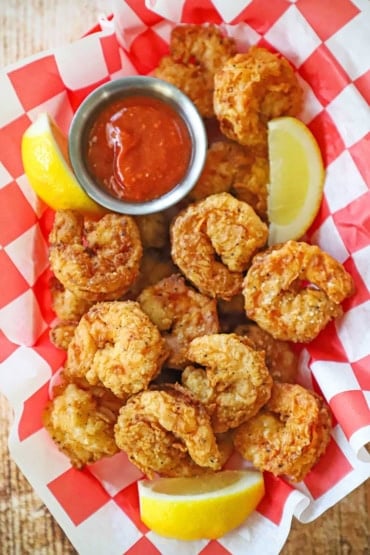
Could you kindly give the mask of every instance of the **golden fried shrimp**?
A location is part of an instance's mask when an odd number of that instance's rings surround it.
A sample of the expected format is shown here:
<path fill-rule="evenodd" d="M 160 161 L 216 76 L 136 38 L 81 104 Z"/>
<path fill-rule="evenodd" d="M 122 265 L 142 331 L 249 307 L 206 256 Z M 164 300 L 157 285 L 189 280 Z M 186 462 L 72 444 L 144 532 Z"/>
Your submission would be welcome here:
<path fill-rule="evenodd" d="M 247 146 L 262 146 L 265 150 L 267 139 L 267 121 L 280 116 L 295 116 L 299 113 L 302 103 L 302 91 L 292 67 L 286 59 L 263 48 L 254 46 L 247 53 L 237 54 L 228 60 L 215 75 L 214 106 L 215 113 L 220 122 L 221 130 L 227 137 Z"/>
<path fill-rule="evenodd" d="M 267 205 L 269 174 L 269 165 L 267 156 L 253 153 L 251 166 L 249 171 L 244 175 L 241 173 L 237 175 L 231 191 L 237 198 L 251 205 L 257 214 L 265 221 L 267 220 Z"/>
<path fill-rule="evenodd" d="M 214 87 L 212 74 L 203 70 L 200 66 L 192 64 L 185 64 L 175 61 L 171 56 L 163 56 L 157 68 L 154 70 L 153 75 L 158 78 L 168 82 L 172 84 L 178 88 L 192 100 L 201 115 L 206 118 L 214 117 L 213 100 L 213 93 Z"/>
<path fill-rule="evenodd" d="M 165 343 L 158 329 L 141 309 L 139 303 L 132 301 L 114 301 L 98 303 L 92 306 L 88 312 L 82 317 L 75 331 L 74 336 L 68 347 L 65 374 L 71 378 L 85 378 L 90 385 L 102 385 L 111 390 L 117 397 L 124 398 L 129 394 L 136 393 L 147 387 L 151 380 L 157 376 L 165 359 L 168 355 Z"/>
<path fill-rule="evenodd" d="M 214 26 L 203 27 L 199 25 L 185 25 L 174 28 L 171 34 L 170 47 L 170 56 L 164 56 L 161 60 L 158 67 L 154 70 L 154 76 L 169 82 L 176 86 L 186 94 L 194 103 L 203 117 L 208 118 L 214 116 L 213 102 L 214 80 L 214 74 L 223 64 L 227 59 L 235 53 L 235 44 L 233 39 L 225 36 Z"/>
<path fill-rule="evenodd" d="M 275 339 L 268 333 L 256 325 L 251 324 L 242 324 L 236 327 L 234 332 L 248 338 L 253 344 L 255 349 L 264 351 L 265 355 L 266 364 L 274 381 L 290 383 L 295 383 L 298 370 L 298 357 L 292 349 L 288 342 Z"/>
<path fill-rule="evenodd" d="M 270 472 L 276 475 L 286 475 L 295 482 L 301 481 L 324 453 L 330 440 L 331 416 L 328 408 L 321 397 L 297 384 L 274 383 L 270 400 L 261 412 L 251 419 L 240 426 L 234 433 L 234 445 L 238 452 L 260 470 Z"/>
<path fill-rule="evenodd" d="M 262 217 L 266 218 L 267 203 L 268 163 L 267 156 L 258 156 L 237 143 L 230 141 L 216 141 L 209 147 L 204 167 L 199 179 L 189 194 L 190 199 L 199 200 L 213 194 L 223 192 L 232 192 L 238 199 L 248 203 Z"/>
<path fill-rule="evenodd" d="M 350 275 L 340 263 L 318 247 L 304 242 L 288 241 L 287 243 L 273 247 L 255 256 L 244 280 L 243 287 L 246 315 L 276 339 L 298 342 L 308 342 L 315 338 L 330 320 L 342 315 L 341 302 L 354 293 L 354 282 Z"/>
<path fill-rule="evenodd" d="M 65 288 L 69 290 L 77 296 L 89 301 L 113 300 L 123 295 L 134 281 L 139 271 L 139 267 L 142 254 L 142 248 L 139 230 L 133 218 L 127 216 L 115 214 L 107 214 L 97 221 L 89 220 L 76 212 L 70 210 L 56 211 L 54 223 L 50 236 L 50 259 L 51 267 L 55 275 Z"/>
<path fill-rule="evenodd" d="M 76 327 L 80 318 L 90 307 L 93 303 L 75 295 L 73 292 L 65 288 L 54 275 L 49 282 L 49 287 L 51 294 L 51 306 L 60 321 L 51 328 L 49 335 L 51 342 L 59 349 L 67 350 L 68 345 L 72 338 Z"/>
<path fill-rule="evenodd" d="M 79 468 L 87 464 L 92 463 L 106 456 L 111 456 L 119 451 L 114 438 L 114 426 L 118 413 L 117 409 L 112 410 L 112 406 L 105 407 L 104 399 L 101 395 L 95 396 L 91 391 L 83 389 L 74 384 L 68 384 L 63 391 L 47 404 L 43 416 L 43 421 L 46 429 L 60 450 L 69 457 L 73 466 Z"/>
<path fill-rule="evenodd" d="M 178 385 L 174 386 L 167 385 L 160 388 L 143 391 L 131 397 L 125 406 L 121 408 L 115 427 L 115 440 L 120 449 L 126 452 L 130 460 L 146 474 L 150 477 L 157 473 L 163 476 L 186 476 L 199 474 L 199 466 L 214 470 L 219 470 L 223 461 L 211 425 L 209 417 L 204 407 L 194 399 L 185 389 Z"/>
<path fill-rule="evenodd" d="M 227 193 L 219 193 L 190 205 L 181 212 L 173 221 L 170 232 L 171 238 L 171 252 L 173 260 L 185 275 L 203 294 L 228 300 L 241 291 L 242 273 L 248 266 L 253 255 L 266 243 L 268 232 L 267 227 L 259 218 L 248 204 L 239 201 Z"/>
<path fill-rule="evenodd" d="M 58 348 L 63 350 L 67 350 L 70 343 L 73 337 L 78 321 L 71 321 L 63 320 L 51 328 L 49 334 L 50 341 Z"/>
<path fill-rule="evenodd" d="M 184 278 L 178 274 L 174 274 L 150 287 L 144 289 L 137 299 L 141 306 L 142 310 L 146 313 L 161 332 L 166 341 L 170 354 L 165 364 L 171 367 L 181 369 L 189 362 L 186 355 L 189 342 L 196 337 L 219 332 L 219 325 L 216 302 L 215 300 L 201 294 L 185 284 Z"/>
<path fill-rule="evenodd" d="M 68 289 L 66 289 L 60 281 L 54 276 L 49 280 L 49 287 L 51 294 L 51 307 L 61 321 L 78 321 L 83 314 L 89 309 L 92 304 L 92 302 L 78 296 Z"/>
<path fill-rule="evenodd" d="M 205 407 L 211 416 L 212 426 L 215 432 L 223 432 L 236 427 L 256 414 L 269 399 L 273 382 L 265 363 L 265 358 L 263 353 L 252 348 L 244 338 L 235 334 L 215 334 L 196 338 L 190 344 L 188 351 L 188 359 L 204 368 L 189 366 L 182 373 L 182 382 Z"/>
<path fill-rule="evenodd" d="M 167 224 L 165 216 L 163 212 L 157 212 L 157 213 L 145 215 L 137 216 L 134 219 L 139 229 L 143 248 L 145 249 L 150 248 L 155 248 L 162 249 L 169 241 Z"/>
<path fill-rule="evenodd" d="M 170 54 L 175 61 L 186 64 L 193 63 L 201 66 L 207 71 L 213 74 L 231 57 L 236 53 L 236 47 L 234 39 L 226 36 L 216 27 L 212 25 L 208 26 L 194 25 L 182 25 L 174 28 L 171 34 L 170 47 Z"/>

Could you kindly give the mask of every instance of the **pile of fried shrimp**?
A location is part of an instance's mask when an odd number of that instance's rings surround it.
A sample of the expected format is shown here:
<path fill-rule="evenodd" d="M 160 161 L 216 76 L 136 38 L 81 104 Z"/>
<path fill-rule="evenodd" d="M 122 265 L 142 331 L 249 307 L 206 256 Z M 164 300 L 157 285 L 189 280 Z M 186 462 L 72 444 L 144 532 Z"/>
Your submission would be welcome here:
<path fill-rule="evenodd" d="M 67 354 L 61 377 L 44 412 L 44 425 L 57 445 L 77 469 L 123 450 L 131 462 L 149 477 L 191 476 L 220 471 L 235 450 L 257 469 L 284 476 L 293 481 L 301 481 L 327 449 L 332 424 L 329 409 L 322 396 L 297 384 L 298 344 L 311 342 L 330 321 L 343 315 L 342 302 L 355 292 L 352 278 L 340 263 L 315 245 L 293 240 L 267 248 L 268 222 L 266 211 L 268 174 L 267 141 L 267 121 L 277 116 L 298 116 L 304 98 L 293 68 L 282 56 L 254 46 L 244 53 L 238 53 L 235 43 L 215 26 L 184 25 L 173 29 L 169 55 L 162 58 L 153 75 L 173 83 L 192 99 L 211 130 L 206 163 L 198 182 L 185 200 L 164 212 L 138 217 L 108 213 L 96 220 L 70 210 L 57 211 L 50 235 L 51 299 L 57 319 L 50 333 L 51 341 Z"/>

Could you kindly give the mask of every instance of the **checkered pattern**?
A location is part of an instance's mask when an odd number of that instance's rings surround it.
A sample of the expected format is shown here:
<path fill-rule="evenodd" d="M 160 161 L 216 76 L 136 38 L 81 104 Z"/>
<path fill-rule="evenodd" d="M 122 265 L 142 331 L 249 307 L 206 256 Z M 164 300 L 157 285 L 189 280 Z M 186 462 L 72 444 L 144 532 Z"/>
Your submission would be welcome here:
<path fill-rule="evenodd" d="M 175 3 L 164 0 L 121 0 L 114 18 L 115 31 L 96 32 L 54 53 L 41 54 L 1 74 L 0 138 L 1 148 L 0 175 L 0 351 L 1 355 L 0 386 L 16 409 L 16 432 L 11 439 L 12 455 L 69 536 L 80 553 L 137 554 L 197 553 L 219 555 L 230 553 L 276 553 L 284 542 L 294 508 L 310 500 L 311 519 L 318 515 L 369 476 L 369 466 L 359 460 L 353 450 L 370 440 L 370 377 L 370 269 L 370 171 L 369 156 L 370 134 L 370 61 L 364 53 L 370 51 L 368 28 L 370 9 L 367 0 L 338 0 L 334 3 L 317 0 L 181 0 Z M 218 541 L 184 544 L 161 538 L 149 531 L 140 521 L 136 483 L 141 476 L 122 453 L 80 471 L 73 469 L 51 441 L 42 425 L 42 411 L 49 394 L 50 380 L 63 363 L 64 355 L 49 343 L 48 330 L 53 318 L 47 285 L 49 274 L 47 251 L 47 239 L 53 215 L 33 194 L 23 173 L 19 144 L 23 133 L 41 110 L 51 113 L 62 129 L 67 132 L 74 111 L 89 92 L 102 83 L 123 75 L 150 72 L 167 51 L 170 31 L 177 22 L 224 24 L 224 28 L 243 47 L 256 43 L 284 54 L 296 68 L 306 94 L 306 103 L 302 117 L 319 141 L 327 171 L 324 202 L 310 232 L 310 238 L 342 262 L 355 278 L 358 293 L 345 304 L 345 318 L 328 326 L 304 351 L 310 367 L 301 377 L 324 394 L 333 411 L 335 428 L 328 451 L 302 485 L 294 487 L 282 480 L 266 475 L 266 496 L 248 522 L 234 533 Z"/>

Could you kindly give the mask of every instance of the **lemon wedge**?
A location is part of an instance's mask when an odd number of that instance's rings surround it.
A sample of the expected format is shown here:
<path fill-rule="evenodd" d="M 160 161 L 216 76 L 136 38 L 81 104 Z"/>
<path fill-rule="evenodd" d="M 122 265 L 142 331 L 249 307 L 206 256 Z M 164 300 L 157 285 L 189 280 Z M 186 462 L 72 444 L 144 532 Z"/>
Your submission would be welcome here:
<path fill-rule="evenodd" d="M 201 476 L 181 478 L 160 478 L 152 480 L 143 480 L 138 482 L 141 519 L 150 529 L 160 535 L 181 540 L 212 539 L 219 538 L 238 526 L 250 515 L 264 495 L 264 483 L 262 474 L 256 471 L 236 470 L 225 470 L 212 474 L 208 474 Z"/>
<path fill-rule="evenodd" d="M 309 228 L 318 212 L 322 199 L 325 174 L 323 162 L 320 149 L 315 138 L 305 124 L 293 117 L 282 117 L 268 121 L 268 140 L 270 180 L 268 196 L 269 244 L 271 245 L 293 239 L 300 239 Z"/>
<path fill-rule="evenodd" d="M 22 161 L 25 173 L 31 186 L 38 196 L 50 207 L 54 209 L 74 209 L 86 214 L 103 214 L 103 209 L 87 196 L 76 179 L 69 165 L 67 138 L 57 125 L 47 113 L 41 113 L 23 134 L 21 146 Z"/>

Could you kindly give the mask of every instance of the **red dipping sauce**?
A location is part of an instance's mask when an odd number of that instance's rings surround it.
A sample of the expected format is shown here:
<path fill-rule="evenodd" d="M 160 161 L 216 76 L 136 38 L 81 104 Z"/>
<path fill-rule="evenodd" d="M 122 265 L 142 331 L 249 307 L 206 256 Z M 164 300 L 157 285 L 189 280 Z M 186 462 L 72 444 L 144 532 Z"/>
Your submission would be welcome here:
<path fill-rule="evenodd" d="M 137 96 L 114 100 L 100 111 L 89 133 L 86 157 L 88 170 L 95 179 L 114 196 L 119 199 L 136 202 L 153 200 L 174 188 L 186 174 L 191 155 L 192 146 L 187 126 L 179 114 L 170 106 L 158 99 L 144 96 Z"/>

